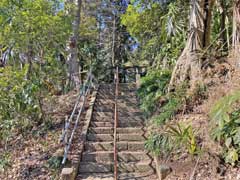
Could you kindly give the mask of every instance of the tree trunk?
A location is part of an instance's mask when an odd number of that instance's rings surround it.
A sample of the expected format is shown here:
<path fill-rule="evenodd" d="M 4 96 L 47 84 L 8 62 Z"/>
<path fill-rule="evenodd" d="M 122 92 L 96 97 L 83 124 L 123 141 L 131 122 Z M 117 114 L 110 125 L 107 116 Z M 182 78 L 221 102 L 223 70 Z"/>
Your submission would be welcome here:
<path fill-rule="evenodd" d="M 73 34 L 70 38 L 69 47 L 69 55 L 68 59 L 69 71 L 69 75 L 70 83 L 71 83 L 76 87 L 78 88 L 80 85 L 81 81 L 81 77 L 79 72 L 80 70 L 80 68 L 78 60 L 78 48 L 79 32 L 80 24 L 81 12 L 82 0 L 77 0 L 77 4 L 75 9 L 74 7 L 75 18 L 74 16 L 73 27 Z"/>
<path fill-rule="evenodd" d="M 188 81 L 191 88 L 195 88 L 196 84 L 202 81 L 201 72 L 202 61 L 200 53 L 205 47 L 209 46 L 210 40 L 211 26 L 212 12 L 212 8 L 214 4 L 215 0 L 191 0 L 190 21 L 190 31 L 185 48 L 182 53 L 177 62 L 172 75 L 169 87 L 169 90 L 173 90 L 184 82 Z"/>
<path fill-rule="evenodd" d="M 236 63 L 239 67 L 240 63 L 239 59 L 240 57 L 240 0 L 235 0 L 233 8 L 233 35 L 232 44 L 233 42 L 232 46 L 233 46 L 232 53 L 233 59 L 235 64 Z"/>
<path fill-rule="evenodd" d="M 221 7 L 220 12 L 221 13 L 220 28 L 221 36 L 220 36 L 222 43 L 224 52 L 225 51 L 229 50 L 228 49 L 227 38 L 226 21 L 226 17 L 227 15 L 226 8 L 226 4 L 225 0 L 221 0 L 220 3 L 220 9 Z"/>

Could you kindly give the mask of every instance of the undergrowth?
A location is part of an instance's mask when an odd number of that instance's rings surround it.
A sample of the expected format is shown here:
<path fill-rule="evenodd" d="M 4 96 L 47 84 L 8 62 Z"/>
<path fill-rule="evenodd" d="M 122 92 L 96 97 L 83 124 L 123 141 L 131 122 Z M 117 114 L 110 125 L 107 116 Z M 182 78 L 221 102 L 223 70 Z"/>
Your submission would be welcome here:
<path fill-rule="evenodd" d="M 240 98 L 240 91 L 237 91 L 233 93 L 224 97 L 217 101 L 213 108 L 211 110 L 210 114 L 212 129 L 211 133 L 212 137 L 215 141 L 219 142 L 223 149 L 222 150 L 223 157 L 227 163 L 234 165 L 238 163 L 240 154 L 240 110 L 239 106 Z"/>
<path fill-rule="evenodd" d="M 165 126 L 159 131 L 151 133 L 145 145 L 146 148 L 150 151 L 156 155 L 167 156 L 172 152 L 178 150 L 187 151 L 189 154 L 194 155 L 201 151 L 200 150 L 197 144 L 196 139 L 195 133 L 191 125 L 185 126 L 187 125 L 178 123 L 175 125 L 167 125 Z"/>
<path fill-rule="evenodd" d="M 141 108 L 143 109 L 151 123 L 157 131 L 153 130 L 151 131 L 146 144 L 146 148 L 151 152 L 157 155 L 167 155 L 170 153 L 179 149 L 185 149 L 189 154 L 194 155 L 198 153 L 200 148 L 198 147 L 195 136 L 192 126 L 178 123 L 174 125 L 170 122 L 179 111 L 184 109 L 187 102 L 193 101 L 193 96 L 187 96 L 187 83 L 184 83 L 180 86 L 176 88 L 174 92 L 167 92 L 168 85 L 171 77 L 171 72 L 167 70 L 164 71 L 154 71 L 149 73 L 146 77 L 142 78 L 141 85 L 140 89 L 138 90 L 138 94 L 141 100 Z M 205 90 L 202 86 L 199 86 L 194 96 L 202 95 Z"/>
<path fill-rule="evenodd" d="M 168 70 L 159 70 L 157 71 L 153 71 L 148 73 L 147 76 L 142 78 L 141 81 L 141 86 L 138 91 L 138 95 L 141 100 L 141 107 L 147 116 L 151 116 L 153 112 L 155 112 L 158 107 L 158 105 L 160 98 L 167 94 L 167 87 L 169 83 L 171 76 L 171 72 Z"/>

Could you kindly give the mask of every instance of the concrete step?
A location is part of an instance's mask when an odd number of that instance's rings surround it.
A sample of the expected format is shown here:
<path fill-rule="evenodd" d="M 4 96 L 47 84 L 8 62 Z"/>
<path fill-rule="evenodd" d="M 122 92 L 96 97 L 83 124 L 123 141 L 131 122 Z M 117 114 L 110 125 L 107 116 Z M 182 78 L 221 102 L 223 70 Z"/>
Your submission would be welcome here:
<path fill-rule="evenodd" d="M 90 141 L 97 141 L 101 142 L 105 141 L 110 142 L 108 141 L 113 141 L 114 138 L 113 135 L 109 134 L 93 134 L 89 133 L 88 135 L 87 133 L 87 140 Z"/>
<path fill-rule="evenodd" d="M 92 127 L 94 128 L 90 128 L 89 131 L 90 133 L 101 134 L 113 134 L 114 130 L 114 128 L 112 127 Z"/>
<path fill-rule="evenodd" d="M 113 142 L 87 142 L 85 145 L 85 151 L 91 152 L 96 151 L 112 151 L 114 147 L 113 146 Z M 120 142 L 117 142 L 117 147 L 119 151 L 144 151 L 145 149 L 145 142 L 131 142 L 124 141 Z"/>
<path fill-rule="evenodd" d="M 79 171 L 80 175 L 82 173 L 109 173 L 113 172 L 113 164 L 111 163 L 103 163 L 87 162 L 81 162 L 80 164 Z"/>
<path fill-rule="evenodd" d="M 142 121 L 138 121 L 130 120 L 132 121 L 125 119 L 125 120 L 124 122 L 120 116 L 119 118 L 118 127 L 124 128 L 129 127 L 136 127 L 140 128 L 143 127 L 144 123 Z"/>
<path fill-rule="evenodd" d="M 152 160 L 148 160 L 148 161 L 135 162 L 125 163 L 118 163 L 118 172 L 123 173 L 131 173 L 135 172 L 142 173 L 150 172 L 154 172 L 154 168 L 152 166 Z"/>
<path fill-rule="evenodd" d="M 139 127 L 126 127 L 124 128 L 117 128 L 117 133 L 122 134 L 134 134 L 139 133 L 140 134 L 144 134 L 145 130 L 145 128 Z"/>
<path fill-rule="evenodd" d="M 96 151 L 94 152 L 84 152 L 82 155 L 82 162 L 96 162 L 100 163 L 109 162 L 113 162 L 114 160 L 114 152 L 112 151 Z"/>
<path fill-rule="evenodd" d="M 133 133 L 135 134 L 118 134 L 117 137 L 117 141 L 145 141 L 146 139 L 147 138 L 143 135 L 145 134 L 139 133 L 141 134 L 137 133 Z M 95 134 L 89 133 L 87 136 L 87 140 L 90 141 L 98 141 L 102 142 L 105 141 L 110 142 L 108 141 L 113 141 L 113 134 Z"/>
<path fill-rule="evenodd" d="M 139 102 L 135 96 L 133 97 L 134 96 L 128 97 L 124 96 L 123 98 L 123 96 L 120 98 L 118 98 L 118 103 L 126 103 L 133 106 L 134 105 L 139 105 Z M 115 99 L 111 99 L 97 98 L 95 102 L 95 104 L 99 105 L 100 104 L 105 105 L 109 104 L 112 105 L 115 103 Z"/>
<path fill-rule="evenodd" d="M 93 114 L 93 118 L 99 117 L 100 118 L 108 118 L 109 119 L 114 117 L 114 112 L 102 112 L 94 111 Z"/>
<path fill-rule="evenodd" d="M 91 152 L 98 151 L 112 151 L 114 147 L 113 142 L 87 142 L 85 145 L 85 151 Z"/>
<path fill-rule="evenodd" d="M 142 173 L 150 172 L 154 172 L 154 168 L 152 166 L 152 160 L 148 160 L 148 161 L 135 162 L 127 163 L 118 163 L 118 172 L 121 173 L 131 173 L 135 172 Z M 114 163 L 110 162 L 101 163 L 91 162 L 81 162 L 80 164 L 79 173 L 112 173 L 114 170 Z"/>
<path fill-rule="evenodd" d="M 143 143 L 146 139 L 146 138 L 143 133 L 135 133 L 131 134 L 118 134 L 117 141 L 143 141 Z"/>
<path fill-rule="evenodd" d="M 82 162 L 101 162 L 99 163 L 106 162 L 113 162 L 114 160 L 114 152 L 112 151 L 96 151 L 94 152 L 84 152 L 82 156 Z M 147 161 L 151 160 L 151 158 L 147 153 L 143 152 L 136 152 L 124 151 L 120 151 L 122 152 L 118 152 L 117 157 L 118 155 L 118 162 L 126 162 L 124 163 L 132 162 Z"/>
<path fill-rule="evenodd" d="M 90 133 L 101 134 L 113 134 L 114 132 L 114 128 L 112 127 L 91 127 L 89 130 Z M 122 134 L 128 134 L 126 133 L 131 134 L 140 133 L 144 134 L 145 130 L 144 132 L 144 128 L 127 127 L 125 128 L 117 128 L 117 133 Z"/>
<path fill-rule="evenodd" d="M 114 127 L 114 123 L 112 122 L 103 122 L 97 121 L 93 122 L 93 120 L 90 125 L 92 127 Z"/>
<path fill-rule="evenodd" d="M 146 173 L 122 173 L 118 174 L 118 179 L 121 180 L 157 180 L 157 177 L 155 173 L 153 172 L 148 172 Z M 77 177 L 77 180 L 114 180 L 114 173 L 83 173 Z"/>

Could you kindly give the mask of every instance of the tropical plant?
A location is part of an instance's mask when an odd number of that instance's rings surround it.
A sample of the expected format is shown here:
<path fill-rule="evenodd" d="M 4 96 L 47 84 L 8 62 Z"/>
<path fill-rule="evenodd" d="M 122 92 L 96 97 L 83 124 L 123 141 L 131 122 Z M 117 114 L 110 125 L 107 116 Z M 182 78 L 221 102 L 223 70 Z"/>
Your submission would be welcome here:
<path fill-rule="evenodd" d="M 149 136 L 145 146 L 147 149 L 156 155 L 160 155 L 165 156 L 169 155 L 172 152 L 180 149 L 184 151 L 185 148 L 189 154 L 194 155 L 200 152 L 200 148 L 197 143 L 196 138 L 196 134 L 193 130 L 192 126 L 190 125 L 187 126 L 184 124 L 177 123 L 176 125 L 172 125 L 170 124 L 165 126 L 159 131 L 157 131 L 153 133 Z"/>
<path fill-rule="evenodd" d="M 150 71 L 146 76 L 141 79 L 141 85 L 138 91 L 138 94 L 141 100 L 141 107 L 145 112 L 148 116 L 155 111 L 158 105 L 160 98 L 164 96 L 167 92 L 167 87 L 171 76 L 171 72 L 168 70 L 157 70 L 153 71 Z"/>
<path fill-rule="evenodd" d="M 233 165 L 239 160 L 240 148 L 240 127 L 239 129 L 240 121 L 240 110 L 238 106 L 240 98 L 240 91 L 237 91 L 229 95 L 227 95 L 216 102 L 216 103 L 211 110 L 210 114 L 212 126 L 212 129 L 211 133 L 214 140 L 218 141 L 223 148 L 223 157 L 225 158 L 226 162 L 230 163 Z"/>

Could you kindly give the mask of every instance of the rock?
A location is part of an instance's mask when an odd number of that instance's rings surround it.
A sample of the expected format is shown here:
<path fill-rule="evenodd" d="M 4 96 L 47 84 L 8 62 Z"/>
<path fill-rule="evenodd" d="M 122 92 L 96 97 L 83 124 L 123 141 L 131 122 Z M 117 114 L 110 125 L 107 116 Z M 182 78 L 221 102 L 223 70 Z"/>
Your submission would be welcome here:
<path fill-rule="evenodd" d="M 170 166 L 164 165 L 160 165 L 159 169 L 160 167 L 161 180 L 165 179 L 172 171 L 172 168 Z"/>
<path fill-rule="evenodd" d="M 72 168 L 63 168 L 61 174 L 61 179 L 64 180 L 72 180 L 73 179 L 74 169 Z"/>

